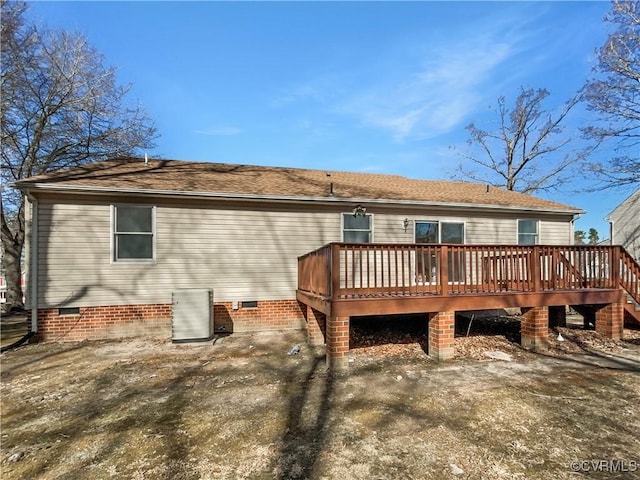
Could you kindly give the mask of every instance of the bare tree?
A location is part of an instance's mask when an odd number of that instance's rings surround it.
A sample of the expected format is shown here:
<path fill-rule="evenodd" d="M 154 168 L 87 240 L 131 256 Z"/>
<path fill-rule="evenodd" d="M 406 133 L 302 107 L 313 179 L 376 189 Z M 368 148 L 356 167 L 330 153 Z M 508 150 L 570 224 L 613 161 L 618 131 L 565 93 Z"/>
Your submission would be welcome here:
<path fill-rule="evenodd" d="M 545 89 L 522 89 L 512 108 L 508 107 L 504 95 L 498 98 L 497 106 L 498 126 L 492 131 L 481 129 L 473 123 L 466 127 L 469 133 L 468 145 L 479 146 L 480 155 L 463 155 L 466 159 L 471 161 L 471 168 L 460 163 L 455 176 L 460 179 L 477 181 L 526 193 L 557 188 L 566 182 L 567 177 L 563 175 L 569 166 L 585 159 L 590 151 L 590 147 L 573 148 L 573 138 L 564 134 L 563 122 L 580 100 L 579 94 L 568 101 L 557 112 L 551 112 L 544 109 L 543 102 L 551 94 Z"/>
<path fill-rule="evenodd" d="M 599 63 L 594 70 L 600 76 L 587 82 L 584 90 L 588 108 L 600 114 L 599 123 L 585 128 L 585 134 L 601 143 L 607 141 L 612 143 L 615 156 L 602 162 L 591 164 L 592 169 L 601 181 L 600 187 L 607 188 L 640 183 L 640 1 L 613 0 L 611 10 L 603 20 L 617 25 L 617 30 L 609 35 L 604 45 L 597 50 Z"/>
<path fill-rule="evenodd" d="M 26 7 L 24 3 L 2 0 L 2 35 L 1 39 L 2 65 L 1 159 L 2 187 L 1 229 L 4 252 L 3 267 L 7 282 L 7 304 L 17 306 L 23 305 L 20 283 L 21 259 L 25 237 L 25 200 L 23 194 L 7 186 L 11 182 L 32 176 L 113 156 L 133 154 L 142 148 L 153 148 L 156 135 L 155 127 L 141 108 L 127 103 L 128 87 L 117 86 L 114 68 L 105 66 L 103 56 L 87 43 L 85 36 L 54 30 L 39 30 L 34 26 L 25 24 L 23 16 Z"/>

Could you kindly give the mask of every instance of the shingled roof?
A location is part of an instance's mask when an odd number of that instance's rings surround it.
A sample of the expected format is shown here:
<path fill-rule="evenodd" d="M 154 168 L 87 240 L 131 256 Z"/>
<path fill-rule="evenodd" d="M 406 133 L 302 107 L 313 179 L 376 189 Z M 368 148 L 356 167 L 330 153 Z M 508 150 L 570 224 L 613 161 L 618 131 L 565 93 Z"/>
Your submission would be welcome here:
<path fill-rule="evenodd" d="M 142 158 L 117 158 L 28 178 L 15 183 L 15 187 L 22 188 L 111 192 L 154 193 L 214 196 L 301 199 L 356 199 L 362 201 L 387 201 L 391 203 L 449 204 L 541 210 L 570 213 L 582 213 L 580 209 L 563 204 L 520 193 L 476 183 L 410 179 L 406 177 L 395 175 L 315 170 L 294 168 L 150 159 L 147 164 Z"/>

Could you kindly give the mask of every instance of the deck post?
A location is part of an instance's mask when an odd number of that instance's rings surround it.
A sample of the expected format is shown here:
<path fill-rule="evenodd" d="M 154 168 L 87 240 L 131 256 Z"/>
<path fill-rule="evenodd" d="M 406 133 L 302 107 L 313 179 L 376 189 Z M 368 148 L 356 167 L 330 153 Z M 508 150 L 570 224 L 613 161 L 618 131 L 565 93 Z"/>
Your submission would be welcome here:
<path fill-rule="evenodd" d="M 621 286 L 622 282 L 620 266 L 622 259 L 622 254 L 620 246 L 614 246 L 611 253 L 610 264 L 611 271 L 610 276 L 612 284 L 611 283 L 610 288 L 618 288 Z"/>
<path fill-rule="evenodd" d="M 441 295 L 446 295 L 449 293 L 448 288 L 449 279 L 448 278 L 449 261 L 448 246 L 443 244 L 440 249 L 439 268 L 439 273 L 441 289 Z"/>
<path fill-rule="evenodd" d="M 533 246 L 532 251 L 532 256 L 531 271 L 533 279 L 533 292 L 540 292 L 541 290 L 542 279 L 541 276 L 541 257 L 540 248 L 537 246 Z"/>
<path fill-rule="evenodd" d="M 349 331 L 350 317 L 339 317 L 329 316 L 327 318 L 326 341 L 326 358 L 327 366 L 330 371 L 338 373 L 348 371 L 349 339 Z"/>
<path fill-rule="evenodd" d="M 306 304 L 306 316 L 307 338 L 308 344 L 312 346 L 319 346 L 324 345 L 326 332 L 326 315 L 314 309 L 310 306 Z"/>
<path fill-rule="evenodd" d="M 595 328 L 597 333 L 608 338 L 619 340 L 623 338 L 624 318 L 624 304 L 619 302 L 619 303 L 608 304 L 595 311 Z"/>
<path fill-rule="evenodd" d="M 531 307 L 527 308 L 523 308 L 523 318 L 521 324 L 521 344 L 523 348 L 534 350 L 545 349 L 548 345 L 548 333 L 549 313 L 547 307 Z"/>
<path fill-rule="evenodd" d="M 428 324 L 428 354 L 433 358 L 440 361 L 449 359 L 454 356 L 454 342 L 455 314 L 454 310 L 453 311 L 441 312 L 429 313 Z"/>
<path fill-rule="evenodd" d="M 341 269 L 340 260 L 340 246 L 332 242 L 331 247 L 331 251 L 330 255 L 331 257 L 329 269 L 330 284 L 331 286 L 330 297 L 335 300 L 339 295 L 341 277 L 340 276 Z"/>

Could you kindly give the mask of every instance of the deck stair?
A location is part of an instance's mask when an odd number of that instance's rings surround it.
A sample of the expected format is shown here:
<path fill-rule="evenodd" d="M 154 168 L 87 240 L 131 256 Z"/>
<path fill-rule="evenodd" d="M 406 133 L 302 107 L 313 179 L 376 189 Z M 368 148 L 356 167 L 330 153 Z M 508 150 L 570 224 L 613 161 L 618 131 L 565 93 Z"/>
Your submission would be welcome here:
<path fill-rule="evenodd" d="M 631 295 L 627 295 L 627 297 L 624 308 L 625 310 L 625 322 L 640 324 L 640 304 L 633 299 Z"/>

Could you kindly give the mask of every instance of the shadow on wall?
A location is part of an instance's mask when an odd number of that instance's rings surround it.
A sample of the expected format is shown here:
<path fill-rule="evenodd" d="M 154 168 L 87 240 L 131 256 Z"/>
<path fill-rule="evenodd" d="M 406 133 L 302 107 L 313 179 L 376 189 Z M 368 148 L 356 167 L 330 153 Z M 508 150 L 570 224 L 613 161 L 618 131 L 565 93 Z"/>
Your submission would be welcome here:
<path fill-rule="evenodd" d="M 234 330 L 234 325 L 233 320 L 227 306 L 222 304 L 214 304 L 214 329 L 216 333 L 225 333 L 223 332 L 232 333 Z"/>

